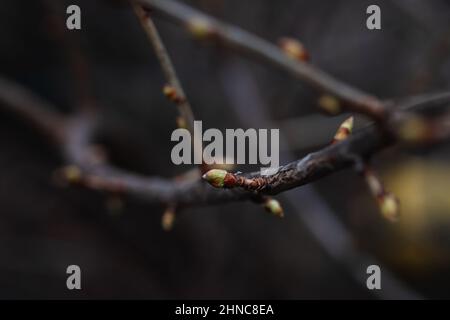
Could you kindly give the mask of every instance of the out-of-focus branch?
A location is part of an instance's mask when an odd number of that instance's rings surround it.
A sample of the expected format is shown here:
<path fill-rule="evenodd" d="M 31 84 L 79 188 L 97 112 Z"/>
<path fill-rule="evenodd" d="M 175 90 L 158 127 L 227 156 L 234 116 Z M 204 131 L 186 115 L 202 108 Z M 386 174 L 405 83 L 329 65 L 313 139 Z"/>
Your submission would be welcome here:
<path fill-rule="evenodd" d="M 162 69 L 167 82 L 163 89 L 163 93 L 173 102 L 177 105 L 178 111 L 180 115 L 177 122 L 178 126 L 182 128 L 186 128 L 194 138 L 194 115 L 189 101 L 187 98 L 170 57 L 164 44 L 161 39 L 157 29 L 151 17 L 149 12 L 142 8 L 143 7 L 133 0 L 131 0 L 131 4 L 149 40 L 153 47 Z M 202 141 L 196 141 L 199 143 L 192 142 L 194 153 L 201 154 L 201 149 Z M 203 161 L 200 167 L 202 173 L 208 171 L 208 167 Z"/>
<path fill-rule="evenodd" d="M 157 57 L 159 61 L 168 85 L 164 89 L 166 95 L 177 105 L 179 112 L 185 123 L 186 128 L 193 134 L 193 130 L 194 118 L 191 106 L 185 94 L 175 70 L 175 69 L 168 53 L 150 16 L 149 13 L 133 0 L 131 3 L 136 14 L 147 36 L 155 51 Z"/>
<path fill-rule="evenodd" d="M 217 19 L 200 12 L 186 5 L 173 0 L 136 0 L 145 8 L 150 9 L 182 25 L 196 38 L 215 41 L 250 56 L 258 58 L 266 62 L 279 67 L 301 80 L 313 86 L 321 91 L 338 99 L 337 104 L 345 110 L 365 115 L 378 123 L 383 130 L 401 139 L 405 139 L 409 143 L 435 142 L 448 137 L 450 131 L 447 119 L 441 122 L 437 120 L 429 122 L 425 119 L 418 116 L 402 110 L 382 101 L 373 95 L 366 93 L 335 78 L 318 68 L 299 59 L 295 59 L 280 48 L 255 35 L 235 26 L 221 22 Z M 411 129 L 415 132 L 411 135 Z M 424 134 L 423 138 L 418 134 Z"/>
<path fill-rule="evenodd" d="M 25 88 L 13 82 L 0 77 L 0 106 L 12 114 L 18 116 L 30 124 L 42 133 L 54 143 L 63 143 L 64 139 L 64 131 L 66 124 L 66 120 L 64 116 L 57 113 L 54 107 L 43 99 L 37 96 Z"/>
<path fill-rule="evenodd" d="M 277 66 L 322 91 L 332 94 L 341 100 L 349 110 L 367 115 L 372 118 L 376 119 L 380 119 L 384 117 L 387 110 L 381 101 L 375 97 L 360 90 L 352 87 L 338 80 L 319 69 L 307 63 L 294 59 L 285 53 L 278 47 L 238 27 L 226 24 L 212 17 L 202 13 L 184 4 L 170 0 L 136 0 L 148 9 L 155 9 L 156 12 L 181 24 L 194 36 L 201 39 L 212 39 L 241 52 L 261 59 L 267 62 Z"/>
<path fill-rule="evenodd" d="M 57 112 L 55 107 L 20 85 L 0 77 L 0 109 L 19 117 L 29 123 L 45 136 L 61 151 L 61 155 L 65 163 L 76 169 L 76 173 L 72 170 L 70 177 L 71 182 L 83 185 L 93 189 L 135 195 L 151 203 L 175 203 L 179 206 L 201 205 L 234 201 L 253 199 L 259 202 L 259 195 L 250 194 L 241 190 L 217 190 L 200 179 L 193 181 L 181 181 L 156 177 L 148 177 L 120 169 L 110 165 L 103 159 L 98 157 L 91 147 L 94 142 L 97 122 L 95 114 L 91 112 L 84 112 L 66 116 Z"/>
<path fill-rule="evenodd" d="M 46 8 L 45 15 L 47 26 L 50 30 L 50 33 L 55 41 L 59 42 L 64 52 L 69 65 L 70 71 L 73 76 L 76 101 L 76 108 L 89 110 L 93 110 L 96 106 L 95 100 L 91 88 L 91 79 L 87 60 L 81 49 L 80 39 L 78 34 L 70 31 L 66 28 L 63 14 L 65 9 L 61 2 L 52 0 L 45 0 L 43 1 Z"/>

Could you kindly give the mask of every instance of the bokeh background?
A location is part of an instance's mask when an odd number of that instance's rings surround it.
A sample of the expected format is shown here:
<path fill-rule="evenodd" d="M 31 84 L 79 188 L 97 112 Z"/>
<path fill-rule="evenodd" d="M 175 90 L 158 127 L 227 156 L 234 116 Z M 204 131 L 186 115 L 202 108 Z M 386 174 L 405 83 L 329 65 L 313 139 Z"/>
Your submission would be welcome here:
<path fill-rule="evenodd" d="M 351 168 L 278 197 L 286 211 L 285 219 L 276 219 L 256 204 L 247 202 L 188 209 L 179 213 L 172 231 L 166 232 L 160 227 L 164 206 L 151 206 L 135 198 L 114 196 L 77 187 L 62 187 L 54 183 L 53 172 L 64 164 L 58 154 L 40 134 L 0 107 L 0 298 L 150 298 L 154 299 L 189 298 L 363 299 L 424 297 L 429 298 L 450 298 L 450 171 L 448 146 L 412 152 L 393 147 L 374 157 L 374 164 L 388 186 L 402 201 L 402 219 L 393 225 L 382 218 L 363 180 Z M 376 1 L 382 12 L 382 31 L 366 30 L 366 9 L 373 1 L 182 0 L 194 7 L 274 42 L 283 36 L 291 36 L 303 42 L 310 52 L 311 62 L 337 77 L 382 98 L 402 98 L 410 95 L 448 90 L 450 83 L 450 3 L 443 0 Z M 142 174 L 172 177 L 187 170 L 172 164 L 170 134 L 176 127 L 176 109 L 161 93 L 164 78 L 153 51 L 129 5 L 125 1 L 89 0 L 56 1 L 61 9 L 55 13 L 65 19 L 68 4 L 78 4 L 82 11 L 82 31 L 63 31 L 63 37 L 79 46 L 88 63 L 89 78 L 87 84 L 101 107 L 102 129 L 99 139 L 116 165 Z M 319 93 L 275 68 L 241 56 L 221 46 L 196 42 L 179 27 L 156 16 L 155 21 L 174 63 L 196 116 L 206 128 L 279 128 L 283 136 L 281 162 L 300 157 L 327 144 L 344 116 L 330 118 L 318 113 L 316 106 Z M 0 68 L 2 76 L 22 84 L 67 113 L 75 108 L 74 73 L 68 63 L 66 50 L 48 17 L 48 5 L 44 1 L 3 0 L 0 6 Z M 366 268 L 373 260 L 380 264 L 382 271 L 382 291 L 370 292 L 365 286 Z M 76 264 L 82 268 L 82 291 L 69 291 L 66 287 L 66 266 Z M 357 127 L 366 120 L 357 116 Z M 237 170 L 252 169 L 241 165 Z"/>

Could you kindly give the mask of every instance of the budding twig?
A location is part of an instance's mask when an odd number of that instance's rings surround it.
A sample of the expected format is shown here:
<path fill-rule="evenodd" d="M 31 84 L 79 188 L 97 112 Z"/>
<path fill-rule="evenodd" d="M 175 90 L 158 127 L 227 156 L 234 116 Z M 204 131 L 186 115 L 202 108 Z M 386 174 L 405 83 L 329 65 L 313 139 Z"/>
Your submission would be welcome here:
<path fill-rule="evenodd" d="M 188 25 L 188 30 L 198 38 L 202 39 L 206 38 L 211 39 L 247 55 L 258 58 L 281 68 L 301 80 L 311 85 L 325 94 L 319 101 L 319 105 L 330 113 L 335 114 L 345 110 L 367 116 L 379 124 L 379 128 L 396 136 L 396 139 L 402 139 L 402 135 L 398 133 L 399 119 L 403 118 L 397 108 L 392 108 L 386 103 L 374 96 L 339 80 L 318 68 L 300 59 L 293 59 L 293 53 L 301 51 L 300 46 L 289 42 L 288 49 L 276 46 L 238 27 L 224 23 L 217 19 L 200 12 L 186 5 L 173 0 L 135 0 L 147 8 L 152 8 L 166 17 L 184 26 Z M 450 133 L 449 125 L 432 123 L 431 126 L 445 127 L 445 134 L 432 135 L 433 141 L 449 137 Z"/>
<path fill-rule="evenodd" d="M 180 128 L 186 128 L 194 137 L 194 117 L 191 106 L 185 94 L 173 64 L 165 46 L 161 39 L 156 27 L 148 12 L 139 4 L 135 0 L 131 0 L 131 3 L 136 14 L 150 42 L 151 42 L 161 66 L 167 82 L 168 82 L 163 88 L 163 92 L 166 97 L 176 104 L 180 115 L 177 119 L 177 126 Z M 206 164 L 202 163 L 200 167 L 201 172 L 205 172 L 208 168 Z M 200 152 L 202 151 L 195 148 L 194 152 Z M 193 140 L 192 143 L 195 145 Z"/>
<path fill-rule="evenodd" d="M 292 59 L 292 53 L 302 51 L 299 44 L 289 43 L 288 50 L 280 48 L 254 35 L 235 26 L 229 25 L 179 2 L 170 0 L 136 0 L 144 7 L 151 8 L 169 18 L 184 26 L 188 26 L 189 32 L 197 38 L 204 39 L 212 39 L 232 48 L 237 49 L 244 54 L 248 54 L 275 65 L 324 92 L 330 93 L 343 102 L 348 110 L 361 113 L 378 120 L 384 117 L 386 109 L 383 103 L 375 97 L 338 80 L 319 69 L 304 62 L 306 53 L 299 53 L 304 59 Z"/>
<path fill-rule="evenodd" d="M 163 88 L 164 94 L 176 103 L 180 114 L 185 120 L 188 129 L 193 135 L 193 130 L 194 118 L 191 106 L 186 97 L 170 57 L 148 12 L 133 0 L 131 3 L 138 18 L 146 34 L 154 49 L 163 71 L 165 77 L 168 84 Z"/>
<path fill-rule="evenodd" d="M 251 178 L 246 177 L 238 174 L 234 174 L 221 169 L 212 169 L 205 173 L 202 178 L 216 188 L 232 188 L 239 187 L 245 189 L 249 191 L 260 191 L 268 184 L 268 180 L 267 180 L 262 176 Z"/>

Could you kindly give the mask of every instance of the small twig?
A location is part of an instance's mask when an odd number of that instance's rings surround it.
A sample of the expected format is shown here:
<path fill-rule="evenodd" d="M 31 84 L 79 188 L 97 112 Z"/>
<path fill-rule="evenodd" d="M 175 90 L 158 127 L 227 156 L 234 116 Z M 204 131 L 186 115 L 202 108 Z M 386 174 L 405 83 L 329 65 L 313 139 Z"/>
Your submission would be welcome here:
<path fill-rule="evenodd" d="M 191 137 L 195 137 L 194 132 L 194 115 L 189 101 L 186 96 L 176 72 L 175 68 L 155 25 L 150 16 L 150 13 L 143 8 L 133 0 L 131 0 L 131 4 L 146 34 L 154 49 L 162 69 L 167 82 L 163 89 L 163 92 L 172 102 L 176 104 L 181 118 L 178 119 L 178 127 L 185 128 L 191 133 Z M 196 153 L 201 154 L 201 151 L 198 147 L 202 146 L 202 141 L 197 141 L 200 143 L 192 143 Z M 201 172 L 207 172 L 208 167 L 203 161 L 201 167 Z"/>
<path fill-rule="evenodd" d="M 146 8 L 153 9 L 158 12 L 187 28 L 189 32 L 198 38 L 205 39 L 212 39 L 240 51 L 240 52 L 254 56 L 279 67 L 290 73 L 294 76 L 312 85 L 321 91 L 331 93 L 341 100 L 346 106 L 348 110 L 364 114 L 376 120 L 383 119 L 387 110 L 382 102 L 374 96 L 352 87 L 336 79 L 319 69 L 299 59 L 294 59 L 288 55 L 278 47 L 238 27 L 226 24 L 212 17 L 198 11 L 184 4 L 170 0 L 136 0 Z"/>
<path fill-rule="evenodd" d="M 0 105 L 12 114 L 18 116 L 26 121 L 42 133 L 54 143 L 61 144 L 64 142 L 65 117 L 56 112 L 56 108 L 46 101 L 37 96 L 25 88 L 15 83 L 0 77 Z"/>
<path fill-rule="evenodd" d="M 154 49 L 163 71 L 165 77 L 168 84 L 174 91 L 170 97 L 177 105 L 180 114 L 184 119 L 188 130 L 193 133 L 194 118 L 191 106 L 184 92 L 170 57 L 148 12 L 139 5 L 135 1 L 131 1 L 134 10 L 146 34 Z"/>
<path fill-rule="evenodd" d="M 286 54 L 285 47 L 280 48 L 257 36 L 238 27 L 222 22 L 217 19 L 200 12 L 186 5 L 173 0 L 137 0 L 144 8 L 152 9 L 186 28 L 193 36 L 199 39 L 209 39 L 220 43 L 245 54 L 258 58 L 273 65 L 277 66 L 335 99 L 341 109 L 367 116 L 379 124 L 380 128 L 399 139 L 403 139 L 404 128 L 410 128 L 411 120 L 413 125 L 417 123 L 418 116 L 400 110 L 370 94 L 364 92 L 335 78 L 318 68 L 303 61 L 304 59 L 293 58 L 291 54 Z M 449 137 L 448 120 L 444 120 L 442 125 L 436 121 L 427 124 L 425 119 L 420 119 L 427 128 L 437 127 L 444 128 L 445 138 Z M 431 130 L 424 130 L 423 133 L 428 135 L 425 140 L 418 136 L 418 141 L 423 140 L 430 141 L 442 139 L 443 134 L 428 134 Z M 409 134 L 406 138 L 411 142 Z"/>
<path fill-rule="evenodd" d="M 64 7 L 60 2 L 52 0 L 44 0 L 44 4 L 47 8 L 46 13 L 46 18 L 48 25 L 55 40 L 59 42 L 64 51 L 72 74 L 74 79 L 74 84 L 76 96 L 76 108 L 86 111 L 91 111 L 96 107 L 95 102 L 91 88 L 91 79 L 87 60 L 82 51 L 79 36 L 76 32 L 71 32 L 66 29 L 64 18 L 63 20 Z"/>

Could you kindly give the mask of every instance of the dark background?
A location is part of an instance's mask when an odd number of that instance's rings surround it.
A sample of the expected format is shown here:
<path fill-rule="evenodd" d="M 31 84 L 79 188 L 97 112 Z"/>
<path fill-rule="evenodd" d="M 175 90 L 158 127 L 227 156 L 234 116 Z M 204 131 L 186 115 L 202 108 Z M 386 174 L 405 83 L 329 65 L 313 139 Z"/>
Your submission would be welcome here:
<path fill-rule="evenodd" d="M 431 151 L 413 153 L 391 148 L 375 158 L 375 166 L 383 177 L 388 188 L 397 194 L 402 204 L 402 220 L 394 226 L 382 218 L 362 179 L 350 169 L 333 175 L 302 189 L 295 206 L 296 190 L 287 198 L 279 196 L 286 212 L 285 220 L 275 219 L 254 203 L 237 203 L 185 210 L 179 213 L 173 231 L 165 232 L 161 227 L 162 206 L 152 206 L 131 197 L 115 198 L 110 195 L 76 187 L 59 187 L 52 179 L 53 172 L 64 164 L 58 154 L 41 135 L 16 118 L 0 109 L 0 298 L 288 298 L 360 298 L 393 297 L 374 294 L 353 276 L 365 277 L 366 266 L 343 255 L 333 256 L 313 236 L 302 218 L 319 216 L 317 210 L 325 210 L 344 225 L 358 254 L 374 256 L 381 262 L 383 288 L 383 272 L 389 270 L 412 291 L 429 298 L 449 298 L 450 254 L 449 147 L 443 146 Z M 189 2 L 192 6 L 274 42 L 282 36 L 297 37 L 309 50 L 313 63 L 335 76 L 382 98 L 398 98 L 448 89 L 450 82 L 450 5 L 448 1 L 342 1 L 198 0 Z M 121 1 L 59 1 L 61 6 L 59 13 L 65 21 L 67 4 L 78 4 L 82 11 L 82 31 L 65 31 L 65 37 L 78 43 L 89 64 L 88 84 L 102 109 L 102 139 L 114 164 L 144 174 L 171 177 L 188 169 L 172 165 L 170 134 L 176 127 L 176 108 L 160 93 L 164 79 L 153 51 L 129 5 Z M 282 143 L 282 159 L 291 156 L 299 157 L 328 143 L 343 117 L 328 118 L 316 112 L 317 92 L 275 68 L 240 56 L 221 46 L 195 42 L 181 28 L 156 17 L 156 24 L 172 58 L 197 119 L 202 120 L 205 128 L 278 127 L 289 143 Z M 48 10 L 43 1 L 3 0 L 0 6 L 0 68 L 2 76 L 15 80 L 47 99 L 66 112 L 73 110 L 76 98 L 73 71 L 69 67 L 64 46 L 56 38 L 47 18 Z M 366 7 L 378 3 L 382 12 L 382 31 L 368 31 L 365 25 Z M 82 268 L 82 291 L 66 290 L 66 266 L 76 264 Z M 318 236 L 334 240 L 338 235 L 331 228 Z"/>

